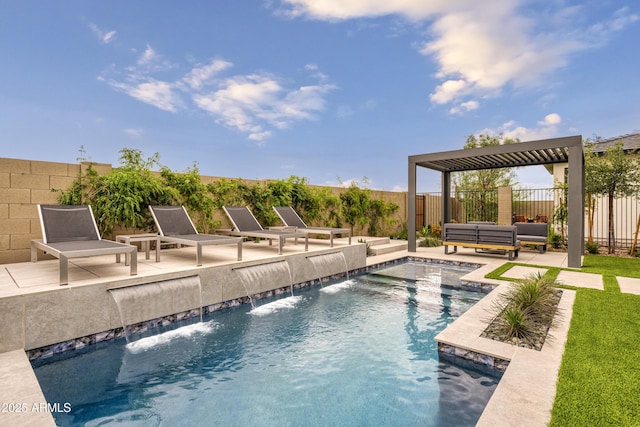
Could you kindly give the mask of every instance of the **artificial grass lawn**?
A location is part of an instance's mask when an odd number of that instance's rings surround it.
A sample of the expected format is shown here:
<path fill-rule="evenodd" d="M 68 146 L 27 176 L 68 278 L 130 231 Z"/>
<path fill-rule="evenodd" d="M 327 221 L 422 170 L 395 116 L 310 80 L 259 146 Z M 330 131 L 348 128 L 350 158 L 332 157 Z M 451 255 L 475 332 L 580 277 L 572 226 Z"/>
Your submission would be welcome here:
<path fill-rule="evenodd" d="M 550 426 L 636 426 L 640 425 L 640 369 L 638 347 L 640 340 L 640 296 L 584 289 L 578 289 L 574 305 L 572 320 L 560 370 L 555 401 Z"/>
<path fill-rule="evenodd" d="M 596 256 L 585 256 L 582 271 L 603 274 L 606 290 L 577 289 L 570 328 L 559 374 L 556 396 L 550 426 L 640 426 L 640 296 L 620 293 L 614 276 L 640 277 L 640 260 L 623 258 Z"/>
<path fill-rule="evenodd" d="M 590 255 L 585 255 L 581 272 L 603 274 L 604 291 L 571 287 L 576 293 L 571 324 L 560 370 L 550 426 L 640 426 L 640 295 L 621 294 L 616 276 L 640 278 L 640 259 Z M 505 280 L 503 276 L 515 263 L 506 263 L 485 276 Z M 561 269 L 541 266 L 548 269 L 545 276 L 556 278 Z"/>

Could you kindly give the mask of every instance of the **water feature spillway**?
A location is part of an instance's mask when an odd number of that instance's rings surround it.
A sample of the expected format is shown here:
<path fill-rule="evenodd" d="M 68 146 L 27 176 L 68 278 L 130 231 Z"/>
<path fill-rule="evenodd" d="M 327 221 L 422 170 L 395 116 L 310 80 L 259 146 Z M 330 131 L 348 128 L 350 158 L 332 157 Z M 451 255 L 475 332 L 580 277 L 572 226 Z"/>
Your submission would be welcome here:
<path fill-rule="evenodd" d="M 291 286 L 291 295 L 293 296 L 293 282 L 290 268 L 287 260 L 267 263 L 233 269 L 239 276 L 253 308 L 256 308 L 253 296 L 259 294 L 264 291 L 275 287 L 269 285 L 275 283 Z"/>
<path fill-rule="evenodd" d="M 111 289 L 110 292 L 117 306 L 121 322 L 126 334 L 128 326 L 142 321 L 159 318 L 197 308 L 202 317 L 202 299 L 201 284 L 199 276 L 187 277 L 122 288 Z"/>
<path fill-rule="evenodd" d="M 322 287 L 322 278 L 341 273 L 345 273 L 348 281 L 349 277 L 346 258 L 343 252 L 333 252 L 331 253 L 316 255 L 306 257 L 313 265 L 317 276 Z"/>

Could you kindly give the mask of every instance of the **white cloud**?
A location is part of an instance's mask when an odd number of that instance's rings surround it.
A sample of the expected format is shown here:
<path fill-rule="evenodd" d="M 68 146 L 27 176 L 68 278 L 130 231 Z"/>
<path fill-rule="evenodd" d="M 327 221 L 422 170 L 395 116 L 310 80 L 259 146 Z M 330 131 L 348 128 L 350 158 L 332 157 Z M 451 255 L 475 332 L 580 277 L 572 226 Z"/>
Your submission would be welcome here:
<path fill-rule="evenodd" d="M 479 102 L 474 100 L 471 101 L 463 102 L 458 105 L 459 106 L 452 107 L 449 111 L 450 114 L 454 115 L 458 114 L 459 115 L 463 114 L 467 112 L 475 110 L 479 108 Z"/>
<path fill-rule="evenodd" d="M 325 107 L 324 95 L 334 88 L 332 85 L 322 85 L 304 86 L 297 89 L 285 89 L 273 76 L 253 74 L 245 76 L 238 76 L 226 79 L 219 83 L 220 89 L 208 94 L 198 94 L 193 97 L 198 107 L 212 114 L 218 122 L 249 134 L 249 139 L 261 141 L 271 136 L 271 132 L 265 131 L 265 127 L 273 127 L 279 129 L 285 128 L 295 121 L 315 119 L 315 113 L 322 111 Z"/>
<path fill-rule="evenodd" d="M 213 78 L 218 73 L 232 67 L 231 63 L 223 60 L 215 59 L 208 64 L 200 67 L 193 68 L 183 79 L 192 89 L 199 89 Z"/>
<path fill-rule="evenodd" d="M 538 125 L 547 127 L 550 126 L 554 126 L 561 123 L 561 117 L 556 113 L 552 113 L 545 116 L 544 121 L 540 121 L 539 120 Z"/>
<path fill-rule="evenodd" d="M 137 62 L 138 65 L 147 65 L 149 64 L 158 58 L 158 57 L 154 49 L 149 45 L 147 45 L 147 47 L 143 53 L 139 58 Z"/>
<path fill-rule="evenodd" d="M 619 9 L 613 14 L 612 18 L 607 21 L 599 22 L 595 24 L 589 29 L 593 36 L 600 39 L 605 38 L 617 31 L 621 31 L 629 25 L 640 20 L 640 16 L 637 15 L 630 12 L 628 7 L 624 7 Z"/>
<path fill-rule="evenodd" d="M 451 114 L 460 114 L 466 109 L 462 105 L 464 98 L 496 97 L 506 88 L 536 87 L 545 83 L 545 78 L 567 64 L 571 55 L 579 51 L 595 47 L 605 42 L 607 36 L 640 19 L 626 7 L 618 10 L 609 18 L 603 18 L 596 24 L 586 24 L 586 8 L 581 6 L 565 6 L 564 2 L 549 3 L 537 10 L 524 0 L 505 0 L 489 2 L 466 0 L 455 1 L 445 0 L 359 0 L 355 1 L 333 0 L 282 0 L 284 14 L 288 16 L 330 21 L 388 16 L 393 15 L 428 26 L 428 39 L 421 43 L 419 52 L 434 59 L 437 67 L 436 77 L 440 81 L 429 96 L 435 105 L 458 104 L 449 110 Z"/>
<path fill-rule="evenodd" d="M 144 134 L 144 130 L 143 129 L 135 128 L 126 128 L 128 129 L 123 129 L 123 132 L 130 137 L 134 138 L 138 138 L 142 136 Z"/>
<path fill-rule="evenodd" d="M 126 82 L 121 82 L 114 80 L 107 80 L 108 84 L 116 89 L 125 93 L 134 98 L 163 110 L 171 112 L 176 112 L 182 106 L 182 102 L 178 94 L 173 91 L 173 87 L 170 83 L 151 79 L 145 82 L 140 83 Z"/>
<path fill-rule="evenodd" d="M 427 1 L 423 0 L 361 0 L 355 1 L 333 0 L 284 0 L 284 14 L 293 17 L 306 17 L 324 20 L 342 20 L 365 17 L 375 17 L 387 15 L 399 15 L 411 20 L 425 19 L 447 7 L 448 1 L 444 0 Z M 456 2 L 461 6 L 473 3 L 469 0 Z"/>
<path fill-rule="evenodd" d="M 451 102 L 465 92 L 465 90 L 467 87 L 467 83 L 463 80 L 448 80 L 443 83 L 437 87 L 435 93 L 431 94 L 430 97 L 431 101 L 437 104 L 445 104 Z"/>
<path fill-rule="evenodd" d="M 101 42 L 107 44 L 111 42 L 115 39 L 116 33 L 116 31 L 114 30 L 106 32 L 106 33 L 99 28 L 96 24 L 90 22 L 88 25 L 91 30 L 98 38 Z"/>
<path fill-rule="evenodd" d="M 472 9 L 460 12 L 451 12 L 437 18 L 431 28 L 434 39 L 426 43 L 420 52 L 434 58 L 439 66 L 436 77 L 447 80 L 438 87 L 431 97 L 432 103 L 443 104 L 456 101 L 471 94 L 475 96 L 495 96 L 506 86 L 520 87 L 539 84 L 547 74 L 565 65 L 569 54 L 585 47 L 580 41 L 555 34 L 535 34 L 535 28 L 537 23 L 518 14 L 515 2 L 500 2 L 501 7 L 485 7 L 485 3 L 480 2 Z"/>
<path fill-rule="evenodd" d="M 556 113 L 552 113 L 545 116 L 543 120 L 537 122 L 538 127 L 530 128 L 522 126 L 517 126 L 516 121 L 509 121 L 496 128 L 485 128 L 475 134 L 496 135 L 502 135 L 507 138 L 516 139 L 523 141 L 530 141 L 550 138 L 558 135 L 558 126 L 562 123 L 562 119 L 560 115 Z"/>
<path fill-rule="evenodd" d="M 329 82 L 328 76 L 321 72 L 317 65 L 309 64 L 304 67 L 311 74 L 311 78 L 317 80 L 317 84 L 304 85 L 296 88 L 284 86 L 282 82 L 289 81 L 266 73 L 258 73 L 228 77 L 220 76 L 234 65 L 222 59 L 212 59 L 207 64 L 193 66 L 185 75 L 169 80 L 161 80 L 153 76 L 159 73 L 168 74 L 179 67 L 162 58 L 151 46 L 147 45 L 146 49 L 138 58 L 135 64 L 126 68 L 122 71 L 112 68 L 98 78 L 102 81 L 136 99 L 166 111 L 177 112 L 191 105 L 210 114 L 217 123 L 247 134 L 248 139 L 262 143 L 271 137 L 275 129 L 284 129 L 299 121 L 316 119 L 319 113 L 326 109 L 326 95 L 337 87 Z"/>

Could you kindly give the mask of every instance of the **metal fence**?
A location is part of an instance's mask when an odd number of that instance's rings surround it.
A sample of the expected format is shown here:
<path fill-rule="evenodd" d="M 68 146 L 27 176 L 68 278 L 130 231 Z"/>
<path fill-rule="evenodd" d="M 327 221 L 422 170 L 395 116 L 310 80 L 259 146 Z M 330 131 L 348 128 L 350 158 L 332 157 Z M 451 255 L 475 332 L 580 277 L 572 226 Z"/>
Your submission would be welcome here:
<path fill-rule="evenodd" d="M 554 233 L 566 236 L 570 226 L 567 222 L 567 212 L 571 207 L 566 204 L 567 197 L 566 190 L 562 188 L 549 188 L 545 189 L 512 189 L 512 222 L 521 221 L 531 221 L 548 222 Z M 461 223 L 472 221 L 490 221 L 497 222 L 498 216 L 497 189 L 483 192 L 473 191 L 454 191 L 451 195 L 451 210 L 452 220 Z M 616 246 L 620 248 L 630 248 L 635 234 L 640 222 L 640 196 L 615 198 L 613 205 L 613 226 Z M 585 207 L 585 240 L 591 239 L 602 246 L 608 246 L 608 232 L 609 228 L 608 215 L 608 197 L 594 197 L 591 211 Z M 416 194 L 416 231 L 420 230 L 424 227 L 441 224 L 442 202 L 441 192 Z"/>

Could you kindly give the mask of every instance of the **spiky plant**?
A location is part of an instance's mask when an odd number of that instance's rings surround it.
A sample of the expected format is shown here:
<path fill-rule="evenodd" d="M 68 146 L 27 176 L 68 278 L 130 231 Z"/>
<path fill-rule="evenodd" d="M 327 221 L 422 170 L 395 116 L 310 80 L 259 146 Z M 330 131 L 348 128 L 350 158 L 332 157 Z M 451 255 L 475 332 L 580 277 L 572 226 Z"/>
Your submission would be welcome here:
<path fill-rule="evenodd" d="M 557 310 L 558 296 L 557 291 L 553 286 L 555 282 L 537 274 L 528 277 L 520 282 L 513 283 L 509 291 L 496 301 L 491 309 L 494 317 L 485 333 L 504 341 L 515 341 L 519 343 L 525 343 L 535 348 L 539 346 L 539 342 L 544 340 Z"/>

